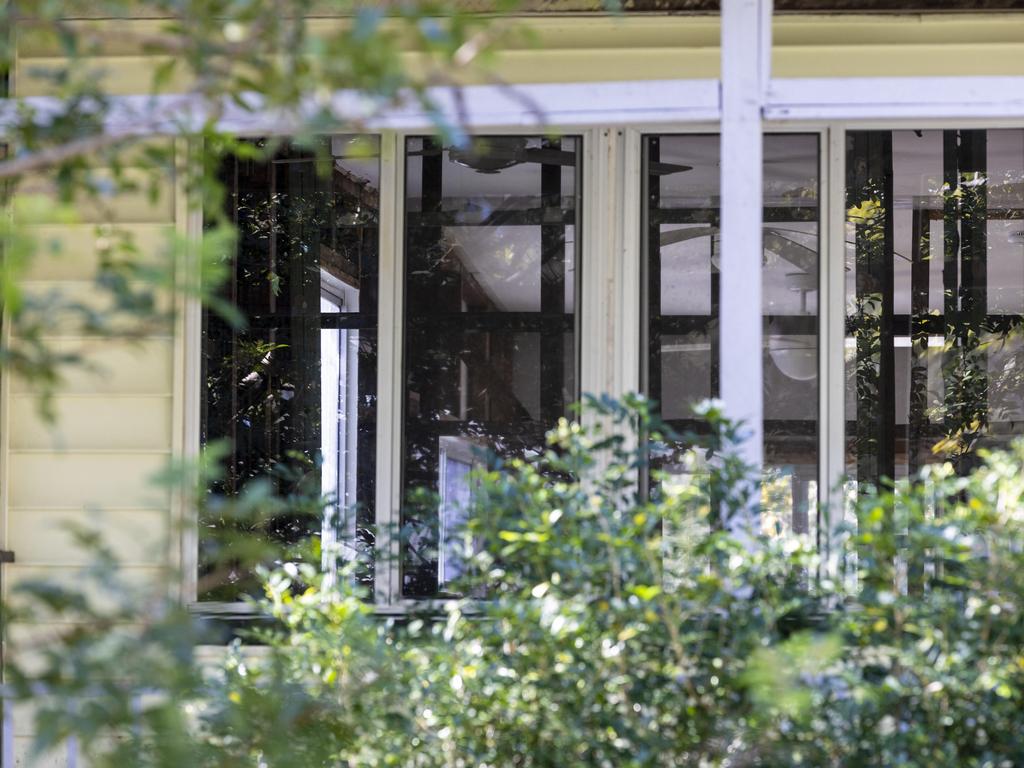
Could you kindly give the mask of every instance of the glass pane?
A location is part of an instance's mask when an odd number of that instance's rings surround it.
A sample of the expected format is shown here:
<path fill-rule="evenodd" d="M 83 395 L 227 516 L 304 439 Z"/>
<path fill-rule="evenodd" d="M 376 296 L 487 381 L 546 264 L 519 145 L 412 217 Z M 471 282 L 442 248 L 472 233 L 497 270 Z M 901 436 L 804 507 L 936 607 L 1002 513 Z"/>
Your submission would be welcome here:
<path fill-rule="evenodd" d="M 847 466 L 852 492 L 860 484 L 876 484 L 883 478 L 904 478 L 927 464 L 949 461 L 962 474 L 977 464 L 977 448 L 1000 448 L 1024 431 L 1022 316 L 1024 309 L 1024 199 L 1024 130 L 908 130 L 904 131 L 856 131 L 848 134 L 847 154 L 846 303 L 846 412 Z"/>
<path fill-rule="evenodd" d="M 468 466 L 486 461 L 489 451 L 504 457 L 528 456 L 543 449 L 545 433 L 577 397 L 575 320 L 578 204 L 579 138 L 481 137 L 470 149 L 443 147 L 431 138 L 409 138 L 406 143 L 405 334 L 404 378 L 405 402 L 403 483 L 407 500 L 420 488 L 435 496 L 429 503 L 406 503 L 403 513 L 403 593 L 407 596 L 435 595 L 461 567 L 451 553 L 452 541 L 469 497 Z"/>
<path fill-rule="evenodd" d="M 332 552 L 349 557 L 372 546 L 375 449 L 378 195 L 379 165 L 377 143 L 367 138 L 332 137 L 309 149 L 286 145 L 269 157 L 225 159 L 220 176 L 227 188 L 228 214 L 238 226 L 239 238 L 222 296 L 237 306 L 247 318 L 245 328 L 235 329 L 212 310 L 204 310 L 202 442 L 225 441 L 228 446 L 224 477 L 211 488 L 212 494 L 234 496 L 255 480 L 269 482 L 280 492 L 323 493 L 327 510 L 312 509 L 304 515 L 239 522 L 221 517 L 213 504 L 200 521 L 200 584 L 211 583 L 198 594 L 201 600 L 234 600 L 256 589 L 250 556 L 255 542 L 269 546 L 271 561 L 286 557 L 287 546 L 312 536 L 322 536 L 327 566 L 334 567 Z M 367 565 L 360 578 L 372 579 L 372 567 Z M 266 141 L 256 140 L 255 148 L 266 151 Z"/>
<path fill-rule="evenodd" d="M 818 136 L 798 134 L 764 136 L 764 247 L 762 267 L 765 474 L 762 493 L 763 525 L 767 532 L 788 529 L 811 534 L 816 532 L 818 444 L 818 279 L 819 269 Z M 645 140 L 646 272 L 644 284 L 647 319 L 646 392 L 660 404 L 662 416 L 680 431 L 699 428 L 693 416 L 693 404 L 719 394 L 719 358 L 721 345 L 729 343 L 719 335 L 720 198 L 719 139 L 717 135 L 646 136 Z M 680 474 L 693 471 L 679 467 Z"/>

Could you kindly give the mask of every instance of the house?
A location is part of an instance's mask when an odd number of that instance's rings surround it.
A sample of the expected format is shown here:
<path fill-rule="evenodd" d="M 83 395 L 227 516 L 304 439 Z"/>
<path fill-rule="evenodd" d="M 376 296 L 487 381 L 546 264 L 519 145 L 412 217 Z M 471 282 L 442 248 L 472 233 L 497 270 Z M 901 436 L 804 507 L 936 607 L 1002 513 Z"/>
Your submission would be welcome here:
<path fill-rule="evenodd" d="M 567 0 L 522 15 L 541 43 L 505 51 L 498 72 L 546 115 L 552 131 L 538 129 L 534 115 L 504 89 L 480 85 L 466 89 L 478 142 L 446 146 L 431 135 L 426 115 L 403 113 L 364 135 L 326 135 L 318 152 L 284 144 L 270 162 L 233 157 L 220 170 L 230 194 L 224 211 L 242 232 L 225 295 L 251 317 L 242 331 L 192 301 L 181 300 L 174 330 L 127 343 L 69 334 L 56 322 L 50 334 L 57 349 L 81 352 L 95 369 L 72 369 L 55 400 L 56 427 L 40 420 L 31 386 L 7 376 L 0 385 L 3 546 L 16 560 L 3 566 L 3 590 L 42 575 L 73 582 L 86 560 L 63 529 L 68 522 L 99 526 L 133 580 L 165 584 L 198 611 L 233 615 L 248 574 L 206 588 L 204 542 L 220 525 L 149 481 L 169 460 L 195 457 L 204 442 L 228 438 L 233 444 L 217 489 L 231 493 L 286 460 L 279 484 L 316 482 L 334 502 L 314 525 L 340 546 L 400 555 L 371 574 L 376 601 L 385 613 L 442 591 L 460 565 L 444 544 L 470 491 L 465 478 L 484 448 L 529 457 L 545 431 L 583 392 L 646 392 L 678 426 L 693 423 L 692 403 L 716 395 L 752 428 L 746 456 L 764 471 L 763 524 L 828 538 L 846 494 L 941 460 L 968 470 L 981 447 L 998 447 L 1024 432 L 1024 344 L 1024 15 L 1015 2 L 776 2 L 726 0 L 723 14 L 705 2 L 639 2 L 620 16 L 594 12 L 591 3 Z M 33 265 L 28 289 L 87 296 L 98 261 L 97 211 L 84 206 L 78 223 L 39 222 L 38 233 L 64 250 Z M 168 175 L 158 196 L 126 195 L 110 208 L 144 253 L 156 250 L 168 231 L 198 241 L 204 216 L 189 207 L 181 176 Z M 95 57 L 109 90 L 123 96 L 144 92 L 158 60 L 128 45 Z M 9 82 L 11 97 L 46 96 L 54 86 L 41 74 L 60 52 L 25 37 Z M 434 490 L 441 503 L 421 514 L 402 503 L 417 486 Z M 291 517 L 270 526 L 283 539 L 308 530 L 309 521 Z M 159 22 L 139 17 L 126 23 L 145 31 Z"/>

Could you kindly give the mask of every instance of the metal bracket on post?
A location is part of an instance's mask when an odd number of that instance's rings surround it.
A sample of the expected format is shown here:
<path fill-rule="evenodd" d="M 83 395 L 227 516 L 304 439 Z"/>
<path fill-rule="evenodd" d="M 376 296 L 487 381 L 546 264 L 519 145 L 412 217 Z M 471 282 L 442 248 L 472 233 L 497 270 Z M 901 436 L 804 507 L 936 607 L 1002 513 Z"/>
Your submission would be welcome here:
<path fill-rule="evenodd" d="M 751 469 L 751 483 L 745 494 L 750 515 L 727 523 L 735 529 L 754 529 L 760 505 L 760 478 L 763 461 L 763 407 L 762 268 L 763 152 L 762 111 L 770 75 L 772 0 L 723 0 L 721 14 L 721 201 L 720 390 L 727 416 L 744 424 L 746 439 L 739 449 L 739 456 Z"/>

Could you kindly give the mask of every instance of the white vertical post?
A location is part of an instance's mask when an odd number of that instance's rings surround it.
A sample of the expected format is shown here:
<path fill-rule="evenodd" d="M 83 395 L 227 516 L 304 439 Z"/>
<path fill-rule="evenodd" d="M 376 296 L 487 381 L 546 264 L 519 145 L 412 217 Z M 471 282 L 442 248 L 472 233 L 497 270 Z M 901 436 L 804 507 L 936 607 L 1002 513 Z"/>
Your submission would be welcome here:
<path fill-rule="evenodd" d="M 200 422 L 202 395 L 202 305 L 197 295 L 179 295 L 175 297 L 177 316 L 174 328 L 174 374 L 172 412 L 172 455 L 189 467 L 186 484 L 175 489 L 173 494 L 169 560 L 171 564 L 181 569 L 180 585 L 172 584 L 172 589 L 179 586 L 182 603 L 189 604 L 198 600 L 197 589 L 199 549 L 199 534 L 196 508 L 190 497 L 198 478 L 193 468 L 201 449 Z M 199 281 L 199 255 L 203 232 L 203 210 L 198 201 L 189 197 L 186 182 L 189 164 L 197 162 L 202 148 L 198 141 L 178 139 L 175 146 L 176 176 L 174 182 L 176 234 L 189 245 L 181 262 L 175 264 L 173 268 L 183 276 L 177 281 L 197 288 Z"/>
<path fill-rule="evenodd" d="M 728 416 L 744 423 L 747 438 L 740 450 L 741 457 L 752 467 L 755 481 L 759 477 L 763 461 L 762 224 L 762 104 L 769 76 L 771 0 L 723 0 L 721 15 L 721 235 L 720 364 L 721 395 Z M 753 511 L 759 507 L 758 483 L 751 486 L 749 505 Z"/>
<path fill-rule="evenodd" d="M 826 500 L 827 519 L 822 520 L 822 536 L 828 556 L 827 564 L 832 575 L 839 575 L 838 547 L 839 529 L 844 520 L 845 496 L 842 480 L 845 473 L 846 456 L 845 429 L 845 373 L 846 209 L 845 168 L 846 136 L 843 126 L 833 124 L 828 131 L 827 158 L 828 168 L 825 213 L 827 238 L 824 257 L 821 262 L 827 283 L 821 293 L 821 314 L 824 321 L 819 347 L 822 360 L 819 396 L 823 404 L 822 414 L 826 425 L 825 442 L 822 446 L 823 467 L 821 498 Z"/>
<path fill-rule="evenodd" d="M 575 233 L 576 241 L 584 246 L 577 249 L 579 259 L 587 261 L 576 265 L 576 273 L 581 277 L 576 302 L 580 340 L 580 392 L 584 395 L 614 394 L 612 361 L 614 327 L 619 318 L 614 302 L 614 269 L 619 255 L 616 251 L 619 234 L 618 197 L 619 154 L 616 130 L 611 127 L 588 131 L 583 137 L 583 153 L 585 173 L 582 180 L 583 231 Z M 591 415 L 585 414 L 588 421 Z"/>
<path fill-rule="evenodd" d="M 381 136 L 381 156 L 379 260 L 378 346 L 376 480 L 376 525 L 375 601 L 378 605 L 395 603 L 400 594 L 400 544 L 397 530 L 400 523 L 402 408 L 403 293 L 404 281 L 402 246 L 404 229 L 403 166 L 403 138 L 393 132 L 383 132 Z"/>

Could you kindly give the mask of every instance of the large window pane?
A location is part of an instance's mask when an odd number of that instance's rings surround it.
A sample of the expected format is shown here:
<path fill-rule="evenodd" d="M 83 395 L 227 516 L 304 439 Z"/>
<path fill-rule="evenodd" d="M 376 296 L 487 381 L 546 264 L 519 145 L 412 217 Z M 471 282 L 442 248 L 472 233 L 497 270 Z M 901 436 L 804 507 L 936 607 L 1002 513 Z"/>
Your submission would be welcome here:
<path fill-rule="evenodd" d="M 763 525 L 768 532 L 785 529 L 814 534 L 816 528 L 818 445 L 818 280 L 819 268 L 818 139 L 817 135 L 766 135 L 764 145 L 764 246 L 762 267 L 763 307 L 764 439 Z M 715 135 L 646 136 L 645 141 L 645 301 L 647 348 L 644 382 L 646 393 L 660 404 L 662 417 L 680 430 L 700 428 L 693 418 L 693 405 L 703 399 L 719 396 L 719 351 L 730 342 L 719 334 L 720 204 L 719 136 Z"/>
<path fill-rule="evenodd" d="M 846 354 L 847 373 L 846 400 L 847 470 L 853 487 L 911 475 L 926 464 L 950 461 L 960 473 L 977 464 L 977 448 L 1005 446 L 1011 438 L 1024 433 L 1022 314 L 1024 310 L 1024 186 L 1024 131 L 1018 130 L 851 131 L 847 143 Z"/>
<path fill-rule="evenodd" d="M 530 456 L 543 448 L 544 434 L 577 398 L 575 312 L 578 255 L 579 138 L 482 137 L 469 149 L 444 147 L 432 138 L 409 138 L 406 143 L 405 320 L 404 376 L 405 396 L 403 487 L 408 500 L 420 488 L 436 495 L 431 503 L 406 503 L 403 512 L 403 595 L 435 595 L 460 569 L 451 538 L 461 522 L 471 493 L 469 477 L 473 464 L 485 461 L 489 451 L 504 457 Z"/>
<path fill-rule="evenodd" d="M 221 168 L 221 180 L 227 187 L 229 212 L 240 233 L 223 296 L 245 313 L 246 327 L 235 330 L 214 311 L 204 311 L 202 440 L 206 443 L 225 439 L 229 448 L 224 477 L 210 491 L 233 497 L 255 480 L 270 482 L 279 493 L 324 494 L 327 513 L 293 514 L 241 522 L 218 515 L 215 504 L 200 519 L 200 583 L 212 582 L 199 599 L 234 600 L 256 588 L 247 552 L 254 540 L 273 545 L 280 560 L 289 546 L 310 536 L 323 536 L 324 551 L 349 557 L 372 546 L 375 457 L 378 192 L 379 172 L 376 143 L 364 138 L 325 137 L 317 150 L 285 146 L 268 159 L 228 158 Z M 368 564 L 360 577 L 373 578 Z"/>

